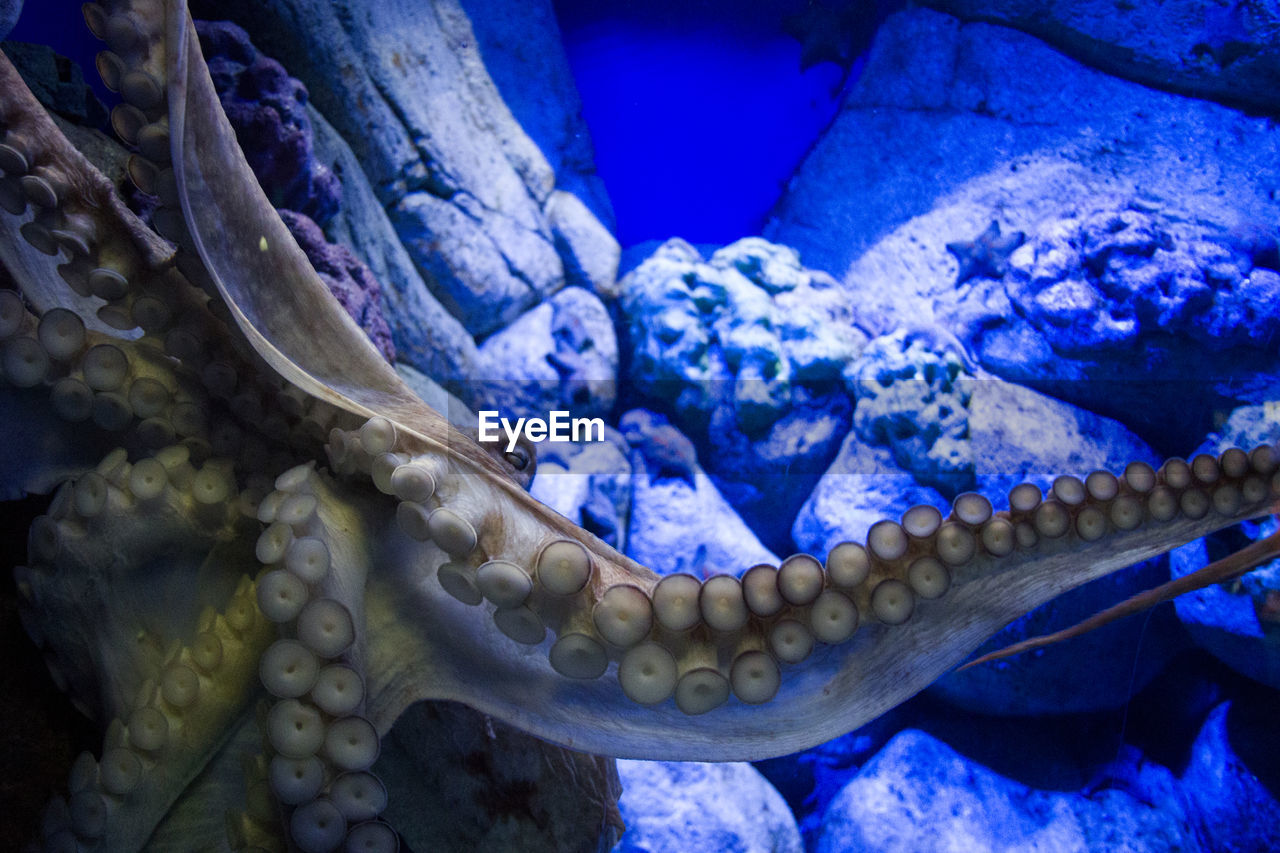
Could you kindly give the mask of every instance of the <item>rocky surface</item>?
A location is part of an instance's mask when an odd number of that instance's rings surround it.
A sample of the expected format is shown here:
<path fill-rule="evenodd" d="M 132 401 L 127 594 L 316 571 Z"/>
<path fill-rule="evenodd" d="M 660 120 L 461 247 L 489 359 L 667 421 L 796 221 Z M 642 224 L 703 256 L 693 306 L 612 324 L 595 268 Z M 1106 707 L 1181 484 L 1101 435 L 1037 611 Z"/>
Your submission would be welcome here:
<path fill-rule="evenodd" d="M 775 212 L 764 236 L 799 249 L 807 264 L 827 270 L 857 289 L 862 306 L 919 306 L 917 297 L 952 289 L 957 267 L 945 244 L 975 237 L 996 218 L 1011 231 L 1104 199 L 1137 200 L 1176 215 L 1238 229 L 1240 236 L 1270 235 L 1279 203 L 1270 193 L 1277 181 L 1277 136 L 1267 122 L 1219 105 L 1161 92 L 1103 74 L 1062 55 L 1034 37 L 1001 26 L 971 23 L 925 9 L 911 9 L 891 16 L 877 34 L 865 71 L 852 87 L 835 122 L 807 158 Z"/>
<path fill-rule="evenodd" d="M 596 171 L 589 129 L 582 116 L 582 106 L 564 48 L 553 3 L 548 0 L 524 0 L 517 6 L 510 0 L 459 0 L 469 18 L 485 67 L 521 128 L 541 150 L 555 174 L 557 187 L 584 203 L 603 229 L 614 230 L 614 212 L 605 188 Z"/>
<path fill-rule="evenodd" d="M 302 83 L 289 75 L 280 63 L 256 50 L 244 29 L 226 21 L 200 21 L 196 26 L 203 53 L 222 106 L 256 177 L 274 206 L 302 213 L 320 224 L 327 223 L 339 206 L 341 190 L 337 176 L 315 155 L 313 130 L 307 110 L 308 92 Z"/>
<path fill-rule="evenodd" d="M 478 350 L 468 330 L 436 300 L 408 255 L 349 146 L 317 111 L 309 112 L 315 132 L 316 157 L 343 177 L 341 207 L 326 225 L 326 234 L 334 241 L 350 247 L 370 269 L 382 287 L 382 296 L 398 358 L 459 394 L 467 391 L 465 380 L 477 373 Z"/>
<path fill-rule="evenodd" d="M 604 304 L 591 291 L 570 286 L 521 316 L 510 325 L 488 338 L 480 348 L 476 372 L 471 378 L 470 397 L 516 417 L 545 417 L 554 410 L 569 411 L 573 417 L 598 417 L 608 415 L 615 405 L 619 354 L 615 332 Z"/>
<path fill-rule="evenodd" d="M 21 13 L 23 5 L 22 0 L 0 0 L 0 39 L 6 38 L 16 22 Z"/>
<path fill-rule="evenodd" d="M 841 384 L 841 372 L 866 342 L 843 295 L 829 276 L 803 267 L 795 251 L 750 237 L 725 247 L 704 261 L 697 249 L 679 240 L 668 241 L 622 280 L 618 305 L 626 350 L 626 388 L 630 401 L 662 410 L 698 446 L 721 491 L 771 548 L 786 550 L 791 519 L 833 454 L 849 422 L 850 405 Z"/>
<path fill-rule="evenodd" d="M 625 552 L 631 512 L 632 488 L 631 469 L 625 441 L 610 428 L 606 441 L 545 445 L 539 449 L 537 474 L 529 490 L 534 497 L 619 550 Z"/>
<path fill-rule="evenodd" d="M 1258 569 L 1231 581 L 1208 586 L 1174 599 L 1175 613 L 1194 641 L 1236 671 L 1274 688 L 1280 687 L 1280 561 L 1273 560 Z M 1274 517 L 1243 524 L 1178 548 L 1170 554 L 1171 576 L 1179 578 L 1280 530 Z M 1219 453 L 1228 446 L 1250 446 L 1280 440 L 1280 424 L 1265 406 L 1249 406 L 1234 410 L 1221 429 L 1197 448 L 1197 453 Z"/>
<path fill-rule="evenodd" d="M 752 528 L 745 523 L 689 453 L 693 445 L 660 416 L 632 412 L 623 417 L 623 433 L 631 446 L 632 506 L 626 554 L 662 574 L 686 572 L 701 578 L 718 573 L 740 574 L 755 564 L 766 563 L 777 565 L 778 557 L 760 542 Z"/>
<path fill-rule="evenodd" d="M 656 762 L 620 760 L 617 767 L 624 789 L 618 804 L 628 828 L 614 853 L 652 853 L 656 851 L 701 850 L 729 853 L 800 853 L 804 850 L 795 820 L 779 794 L 747 763 Z"/>
<path fill-rule="evenodd" d="M 1021 32 L 916 8 L 890 17 L 878 35 L 865 72 L 852 89 L 841 114 L 801 168 L 765 234 L 800 249 L 807 261 L 838 275 L 871 332 L 884 332 L 905 321 L 950 326 L 981 365 L 1019 381 L 1037 381 L 1040 387 L 1111 416 L 1138 413 L 1131 425 L 1156 439 L 1167 452 L 1185 452 L 1209 426 L 1184 419 L 1182 399 L 1162 385 L 1197 378 L 1198 412 L 1236 398 L 1261 399 L 1276 356 L 1257 343 L 1270 327 L 1277 263 L 1274 224 L 1280 217 L 1280 137 L 1267 122 L 1212 103 L 1152 90 L 1087 68 Z M 1027 240 L 1007 253 L 1007 271 L 964 277 L 964 245 L 983 235 L 995 221 L 1007 235 L 1024 231 Z M 1143 383 L 1129 383 L 1127 364 L 1151 346 Z M 1217 326 L 1212 344 L 1192 326 L 1206 321 Z M 1228 373 L 1239 381 L 1229 389 L 1216 382 Z"/>
<path fill-rule="evenodd" d="M 4 53 L 17 69 L 28 87 L 41 103 L 54 114 L 76 124 L 92 127 L 105 127 L 107 122 L 107 110 L 89 88 L 79 65 L 44 45 L 15 42 L 4 42 Z M 6 10 L 0 3 L 0 33 L 7 34 L 21 9 L 20 2 L 14 8 Z M 7 14 L 12 14 L 13 19 L 6 22 Z"/>
<path fill-rule="evenodd" d="M 488 73 L 466 13 L 454 0 L 437 0 L 428 5 L 399 0 L 355 8 L 353 3 L 317 3 L 312 0 L 235 1 L 216 5 L 217 14 L 241 22 L 261 46 L 307 84 L 319 108 L 352 147 L 407 250 L 432 291 L 474 336 L 492 333 L 565 283 L 565 271 L 546 210 L 556 181 L 551 165 L 514 119 Z M 309 21 L 301 32 L 289 22 Z M 589 247 L 573 247 L 586 256 Z"/>
<path fill-rule="evenodd" d="M 1081 62 L 1111 74 L 1162 89 L 1223 102 L 1248 111 L 1275 114 L 1280 108 L 1276 82 L 1280 77 L 1280 7 L 1268 0 L 1163 0 L 1127 0 L 1121 3 L 1103 0 L 928 0 L 927 5 L 965 20 L 998 23 L 1032 34 Z"/>
<path fill-rule="evenodd" d="M 1266 700 L 1244 699 L 1220 704 L 1208 715 L 1191 749 L 1186 769 L 1182 773 L 1182 787 L 1201 838 L 1209 839 L 1213 850 L 1242 853 L 1280 848 L 1280 804 L 1275 795 L 1275 785 L 1280 773 L 1280 743 L 1274 727 L 1274 705 Z"/>
<path fill-rule="evenodd" d="M 934 849 L 1007 851 L 1022 850 L 1050 850 L 1060 853 L 1123 849 L 1137 853 L 1200 848 L 1185 807 L 1179 803 L 1177 779 L 1159 764 L 1145 767 L 1138 780 L 1141 791 L 1101 790 L 1091 796 L 1079 793 L 1034 790 L 974 763 L 926 733 L 908 729 L 900 733 L 851 780 L 828 807 L 816 848 L 819 853 L 906 853 Z"/>

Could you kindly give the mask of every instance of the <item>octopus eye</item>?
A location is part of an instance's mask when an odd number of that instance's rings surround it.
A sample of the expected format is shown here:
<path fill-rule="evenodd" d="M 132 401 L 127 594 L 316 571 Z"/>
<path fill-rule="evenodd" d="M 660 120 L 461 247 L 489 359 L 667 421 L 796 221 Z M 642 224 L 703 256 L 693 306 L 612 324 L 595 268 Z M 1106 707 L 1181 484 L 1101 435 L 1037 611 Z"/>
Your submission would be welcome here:
<path fill-rule="evenodd" d="M 516 471 L 524 471 L 530 466 L 531 460 L 530 454 L 524 448 L 520 448 L 513 451 L 504 452 L 503 456 L 507 463 L 511 465 Z"/>

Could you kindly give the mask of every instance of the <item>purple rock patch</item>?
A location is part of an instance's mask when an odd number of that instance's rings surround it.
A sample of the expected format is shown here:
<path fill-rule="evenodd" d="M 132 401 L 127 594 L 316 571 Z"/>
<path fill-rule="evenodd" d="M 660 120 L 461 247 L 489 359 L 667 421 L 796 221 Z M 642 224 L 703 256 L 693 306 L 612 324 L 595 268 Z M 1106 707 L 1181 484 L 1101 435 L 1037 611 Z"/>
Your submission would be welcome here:
<path fill-rule="evenodd" d="M 308 92 L 301 82 L 289 76 L 281 64 L 257 51 L 243 29 L 229 22 L 200 22 L 195 23 L 203 51 L 222 105 L 248 161 L 274 207 L 300 211 L 317 222 L 324 223 L 339 209 L 341 188 L 337 176 L 315 157 L 311 124 L 306 111 Z"/>

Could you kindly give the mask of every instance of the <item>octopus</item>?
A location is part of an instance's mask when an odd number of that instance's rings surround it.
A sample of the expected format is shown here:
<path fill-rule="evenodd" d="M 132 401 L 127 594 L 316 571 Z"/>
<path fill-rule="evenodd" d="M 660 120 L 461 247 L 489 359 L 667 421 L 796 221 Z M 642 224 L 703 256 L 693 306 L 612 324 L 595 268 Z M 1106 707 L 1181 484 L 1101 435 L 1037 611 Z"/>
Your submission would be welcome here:
<path fill-rule="evenodd" d="M 405 711 L 423 700 L 457 701 L 547 742 L 585 754 L 679 760 L 742 760 L 792 753 L 846 732 L 898 705 L 955 666 L 1007 622 L 1065 591 L 1225 526 L 1280 509 L 1280 452 L 1268 446 L 1057 478 L 1046 493 L 1031 483 L 1013 488 L 1005 511 L 980 494 L 960 494 L 947 514 L 922 504 L 819 557 L 802 553 L 737 574 L 659 576 L 535 501 L 524 489 L 534 462 L 527 450 L 487 452 L 414 395 L 327 291 L 251 175 L 214 91 L 182 0 L 106 0 L 83 7 L 90 30 L 107 44 L 96 66 L 121 99 L 111 123 L 135 152 L 127 167 L 135 184 L 161 201 L 150 228 L 131 213 L 110 183 L 64 137 L 6 61 L 0 61 L 0 258 L 15 287 L 0 289 L 0 366 L 5 404 L 24 416 L 11 435 L 10 487 L 54 496 L 30 528 L 28 564 L 14 571 L 21 617 L 56 683 L 99 728 L 102 749 L 81 755 L 42 819 L 38 845 L 48 850 L 231 849 L 393 851 L 402 843 L 385 810 L 396 795 L 372 770 L 383 739 Z"/>

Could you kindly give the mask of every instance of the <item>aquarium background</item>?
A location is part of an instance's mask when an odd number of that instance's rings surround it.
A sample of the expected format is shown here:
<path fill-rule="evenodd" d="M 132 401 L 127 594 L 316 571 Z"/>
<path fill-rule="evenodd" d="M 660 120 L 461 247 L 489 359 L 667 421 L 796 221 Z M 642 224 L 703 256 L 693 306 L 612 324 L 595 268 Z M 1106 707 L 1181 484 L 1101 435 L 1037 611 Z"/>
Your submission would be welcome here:
<path fill-rule="evenodd" d="M 465 14 L 493 89 L 439 106 L 439 92 L 382 92 L 436 134 L 420 158 L 386 151 L 377 113 L 354 111 L 324 60 L 321 14 L 296 18 L 247 1 L 192 4 L 197 17 L 244 26 L 202 29 L 205 51 L 259 178 L 310 254 L 343 251 L 358 260 L 331 284 L 378 345 L 436 406 L 462 421 L 483 404 L 525 414 L 559 406 L 609 422 L 606 448 L 547 449 L 533 494 L 654 570 L 706 576 L 862 538 L 872 521 L 977 489 L 997 501 L 1022 479 L 1047 489 L 1055 476 L 1278 440 L 1280 357 L 1280 11 L 1271 0 L 1039 4 L 1035 2 L 627 2 L 468 0 L 422 4 Z M 620 761 L 624 850 L 1268 850 L 1280 848 L 1280 566 L 1274 565 L 1059 646 L 953 675 L 861 729 L 805 752 L 748 764 L 702 765 Z M 18 622 L 6 571 L 5 644 L 27 662 L 6 675 L 11 777 L 41 780 L 6 792 L 16 844 L 79 750 L 98 750 L 97 735 L 57 698 Z M 985 649 L 1063 627 L 1133 593 L 1199 567 L 1276 528 L 1269 520 L 1228 531 L 1080 589 L 1013 624 Z M 10 39 L 50 45 L 91 71 L 95 44 L 71 4 L 29 4 Z M 34 53 L 25 60 L 63 116 L 105 128 L 106 109 L 83 97 L 80 80 Z M 26 524 L 45 507 L 39 497 L 5 503 L 5 561 L 22 565 Z M 527 850 L 554 849 L 545 826 L 504 802 Z M 474 222 L 459 226 L 434 200 L 476 198 Z M 489 801 L 458 816 L 482 837 Z M 443 849 L 428 821 L 412 850 Z M 429 41 L 421 55 L 463 48 Z"/>

